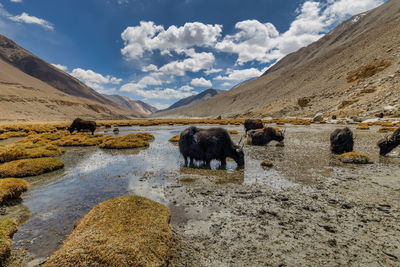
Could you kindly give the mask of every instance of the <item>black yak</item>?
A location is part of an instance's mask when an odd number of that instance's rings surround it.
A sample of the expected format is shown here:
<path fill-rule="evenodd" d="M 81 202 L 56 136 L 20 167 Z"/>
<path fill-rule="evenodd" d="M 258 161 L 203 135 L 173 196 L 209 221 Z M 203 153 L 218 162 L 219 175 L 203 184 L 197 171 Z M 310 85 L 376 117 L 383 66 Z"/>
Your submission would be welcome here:
<path fill-rule="evenodd" d="M 380 150 L 380 155 L 384 156 L 389 153 L 400 144 L 400 126 L 391 136 L 380 140 L 377 144 Z"/>
<path fill-rule="evenodd" d="M 92 132 L 92 136 L 94 134 L 96 127 L 96 122 L 92 121 L 88 121 L 78 118 L 76 118 L 68 129 L 70 132 L 71 134 L 74 130 L 78 130 L 76 131 L 79 132 L 82 130 L 88 130 Z"/>
<path fill-rule="evenodd" d="M 250 130 L 256 129 L 260 129 L 264 127 L 263 123 L 261 119 L 246 119 L 244 123 L 245 132 L 247 133 Z"/>
<path fill-rule="evenodd" d="M 248 143 L 254 145 L 265 145 L 274 140 L 280 142 L 284 141 L 284 132 L 275 129 L 271 127 L 265 127 L 267 128 L 252 130 L 248 132 Z"/>
<path fill-rule="evenodd" d="M 226 166 L 226 158 L 229 157 L 235 160 L 235 161 L 239 167 L 244 166 L 244 154 L 242 149 L 239 145 L 235 145 L 232 141 L 227 131 L 222 128 L 215 128 L 203 129 L 192 126 L 183 131 L 180 135 L 179 145 L 179 149 L 185 161 L 185 167 L 190 159 L 190 164 L 194 164 L 194 160 L 204 161 L 208 167 L 210 164 L 211 160 L 215 159 L 220 161 L 222 166 Z"/>
<path fill-rule="evenodd" d="M 331 150 L 332 153 L 338 154 L 342 154 L 346 152 L 350 152 L 353 151 L 354 142 L 353 138 L 353 134 L 351 130 L 347 127 L 343 129 L 337 129 L 332 132 L 330 136 Z"/>

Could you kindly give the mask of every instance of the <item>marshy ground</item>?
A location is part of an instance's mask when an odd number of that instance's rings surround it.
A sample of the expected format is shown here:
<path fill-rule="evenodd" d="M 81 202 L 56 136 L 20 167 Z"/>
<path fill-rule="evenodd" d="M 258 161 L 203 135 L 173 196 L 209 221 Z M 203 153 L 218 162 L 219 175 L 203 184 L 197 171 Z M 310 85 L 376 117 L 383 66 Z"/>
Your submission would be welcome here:
<path fill-rule="evenodd" d="M 345 265 L 395 266 L 400 264 L 400 160 L 397 149 L 387 157 L 380 157 L 375 143 L 386 134 L 378 132 L 379 127 L 370 125 L 370 130 L 355 130 L 356 126 L 351 127 L 355 134 L 355 151 L 369 156 L 375 164 L 361 165 L 345 164 L 329 152 L 329 135 L 336 126 L 326 124 L 292 125 L 287 124 L 278 126 L 286 130 L 285 146 L 276 146 L 275 142 L 263 147 L 245 146 L 245 169 L 236 169 L 235 161 L 228 161 L 227 169 L 218 169 L 218 162 L 211 162 L 212 169 L 183 167 L 183 160 L 176 145 L 167 141 L 188 126 L 157 125 L 120 127 L 119 136 L 146 131 L 156 137 L 147 148 L 121 150 L 109 149 L 105 150 L 97 147 L 65 147 L 65 152 L 59 157 L 65 164 L 64 168 L 51 173 L 25 178 L 32 186 L 17 205 L 2 207 L 2 215 L 25 218 L 13 238 L 14 249 L 8 266 L 21 266 L 33 260 L 39 263 L 60 247 L 78 220 L 86 214 L 98 203 L 122 195 L 140 195 L 165 204 L 170 208 L 174 241 L 170 266 L 300 266 Z M 230 136 L 237 142 L 243 133 L 243 126 L 223 125 L 228 129 L 240 132 Z M 272 168 L 264 168 L 259 164 L 266 159 L 274 164 Z"/>

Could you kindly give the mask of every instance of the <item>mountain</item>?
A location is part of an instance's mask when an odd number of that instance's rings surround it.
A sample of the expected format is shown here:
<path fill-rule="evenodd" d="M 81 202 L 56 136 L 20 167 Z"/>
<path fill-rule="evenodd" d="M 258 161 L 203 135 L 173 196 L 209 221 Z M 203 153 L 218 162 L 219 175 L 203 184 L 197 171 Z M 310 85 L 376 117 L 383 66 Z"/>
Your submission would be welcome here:
<path fill-rule="evenodd" d="M 16 44 L 12 40 L 0 35 L 0 121 L 54 121 L 69 120 L 79 116 L 80 117 L 90 119 L 126 119 L 141 115 L 131 111 L 120 107 L 68 74 L 59 70 Z"/>
<path fill-rule="evenodd" d="M 149 116 L 158 110 L 158 109 L 142 101 L 135 101 L 127 97 L 118 95 L 109 95 L 103 94 L 104 97 L 122 107 L 130 110 L 143 116 Z"/>
<path fill-rule="evenodd" d="M 268 70 L 260 77 L 216 96 L 206 101 L 186 107 L 181 108 L 169 114 L 171 116 L 205 116 L 245 117 L 252 116 L 256 117 L 273 116 L 311 116 L 318 112 L 322 112 L 326 115 L 350 116 L 355 115 L 371 116 L 388 105 L 399 106 L 400 68 L 400 6 L 399 0 L 390 0 L 382 5 L 368 12 L 352 17 L 338 26 L 319 40 L 283 58 Z"/>
<path fill-rule="evenodd" d="M 34 77 L 51 86 L 69 95 L 87 98 L 104 104 L 113 104 L 98 93 L 77 79 L 39 58 L 21 47 L 9 39 L 2 35 L 0 35 L 0 58 L 29 75 Z"/>
<path fill-rule="evenodd" d="M 173 104 L 169 107 L 168 108 L 161 111 L 159 112 L 164 112 L 166 111 L 188 106 L 191 105 L 205 101 L 214 96 L 224 91 L 223 90 L 213 89 L 211 89 L 213 88 L 202 91 L 201 93 L 200 93 L 196 95 L 190 96 L 182 99 Z"/>

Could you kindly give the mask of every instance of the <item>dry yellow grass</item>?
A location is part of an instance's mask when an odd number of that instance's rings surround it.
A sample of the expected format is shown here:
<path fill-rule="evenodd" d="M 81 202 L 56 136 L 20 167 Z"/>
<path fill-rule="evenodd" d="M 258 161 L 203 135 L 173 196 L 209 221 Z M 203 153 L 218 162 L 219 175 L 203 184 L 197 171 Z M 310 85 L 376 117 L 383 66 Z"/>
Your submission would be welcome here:
<path fill-rule="evenodd" d="M 0 165 L 0 177 L 21 177 L 34 176 L 53 171 L 60 169 L 64 167 L 64 163 L 58 159 L 48 157 L 44 158 L 25 159 L 8 162 Z"/>
<path fill-rule="evenodd" d="M 60 148 L 54 145 L 46 143 L 45 142 L 41 143 L 35 144 L 29 141 L 24 140 L 24 141 L 8 145 L 0 148 L 0 163 L 7 162 L 15 160 L 32 158 L 49 157 L 53 157 L 61 155 L 64 152 Z"/>
<path fill-rule="evenodd" d="M 368 125 L 366 124 L 359 124 L 356 129 L 363 130 L 369 130 L 370 129 Z"/>
<path fill-rule="evenodd" d="M 54 144 L 58 146 L 93 146 L 100 145 L 104 141 L 112 137 L 108 136 L 105 136 L 100 134 L 90 135 L 92 134 L 82 133 L 74 133 L 74 134 L 62 136 L 60 139 L 53 141 L 53 145 Z"/>
<path fill-rule="evenodd" d="M 13 235 L 17 230 L 17 224 L 14 220 L 7 218 L 2 218 L 4 217 L 0 218 L 0 266 L 2 266 L 4 260 L 9 256 L 11 249 L 12 242 L 11 239 Z"/>
<path fill-rule="evenodd" d="M 170 142 L 175 142 L 173 143 L 179 142 L 180 138 L 180 137 L 179 133 L 178 135 L 176 135 L 169 139 Z"/>
<path fill-rule="evenodd" d="M 77 226 L 64 243 L 63 246 L 50 257 L 44 266 L 50 267 L 57 266 L 167 266 L 172 242 L 172 234 L 169 226 L 170 212 L 168 208 L 163 205 L 142 197 L 134 196 L 125 196 L 116 198 L 100 203 L 81 219 Z"/>
<path fill-rule="evenodd" d="M 12 178 L 3 178 L 5 179 L 0 179 L 0 203 L 7 200 L 19 198 L 22 193 L 27 191 L 29 187 L 29 183 L 26 181 L 22 179 Z"/>
<path fill-rule="evenodd" d="M 154 140 L 154 136 L 150 134 L 146 133 L 134 133 L 136 134 L 131 134 L 121 137 L 110 137 L 102 142 L 99 146 L 100 148 L 113 149 L 128 149 L 144 147 L 150 146 L 148 141 L 150 141 Z"/>
<path fill-rule="evenodd" d="M 391 127 L 383 126 L 385 127 L 381 127 L 378 131 L 379 132 L 389 132 L 396 131 L 397 129 L 397 127 Z"/>
<path fill-rule="evenodd" d="M 238 131 L 236 130 L 229 130 L 229 132 L 228 130 L 229 134 L 238 134 Z"/>
<path fill-rule="evenodd" d="M 23 137 L 28 136 L 28 133 L 26 132 L 6 132 L 2 134 L 0 134 L 0 140 L 9 139 L 7 138 L 16 137 Z"/>
<path fill-rule="evenodd" d="M 339 155 L 339 159 L 344 163 L 361 164 L 368 164 L 372 163 L 372 162 L 367 155 L 358 153 L 356 152 L 350 152 L 346 153 Z"/>
<path fill-rule="evenodd" d="M 348 73 L 347 76 L 347 82 L 349 83 L 354 82 L 361 81 L 367 78 L 371 77 L 377 73 L 382 71 L 391 65 L 391 62 L 388 60 L 375 60 L 371 62 L 363 66 L 362 66 L 355 70 Z"/>

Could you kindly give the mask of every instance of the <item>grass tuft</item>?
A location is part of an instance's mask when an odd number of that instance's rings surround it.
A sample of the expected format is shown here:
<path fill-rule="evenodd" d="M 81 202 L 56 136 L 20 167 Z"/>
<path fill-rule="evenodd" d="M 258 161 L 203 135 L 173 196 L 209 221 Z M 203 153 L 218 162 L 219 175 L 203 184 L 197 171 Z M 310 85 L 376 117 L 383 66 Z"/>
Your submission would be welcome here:
<path fill-rule="evenodd" d="M 100 144 L 99 146 L 100 148 L 113 149 L 129 149 L 136 148 L 145 147 L 149 146 L 149 141 L 153 141 L 155 137 L 150 134 L 146 133 L 134 133 L 136 134 L 131 134 L 121 137 L 111 137 L 107 139 Z"/>
<path fill-rule="evenodd" d="M 172 242 L 172 234 L 169 226 L 170 216 L 170 212 L 168 208 L 163 205 L 142 197 L 136 196 L 125 196 L 112 199 L 101 203 L 96 206 L 86 215 L 80 220 L 77 226 L 64 243 L 63 246 L 50 257 L 44 266 L 50 267 L 55 266 L 167 266 Z"/>
<path fill-rule="evenodd" d="M 362 130 L 369 130 L 370 129 L 368 125 L 366 124 L 359 124 L 357 128 L 355 129 Z"/>
<path fill-rule="evenodd" d="M 396 131 L 397 129 L 397 127 L 392 127 L 385 126 L 381 127 L 378 131 L 379 132 L 389 132 Z"/>
<path fill-rule="evenodd" d="M 179 142 L 180 138 L 180 137 L 179 133 L 178 135 L 176 135 L 169 139 L 169 142 L 173 142 L 174 143 Z"/>
<path fill-rule="evenodd" d="M 5 259 L 9 256 L 11 249 L 12 242 L 11 239 L 13 235 L 17 230 L 17 224 L 14 220 L 7 218 L 2 218 L 4 217 L 0 218 L 0 265 L 2 266 L 3 263 Z"/>
<path fill-rule="evenodd" d="M 0 179 L 0 203 L 7 200 L 14 199 L 18 199 L 21 195 L 23 193 L 27 191 L 29 187 L 29 183 L 26 181 L 22 179 L 12 178 L 3 178 L 5 179 Z"/>
<path fill-rule="evenodd" d="M 15 160 L 32 158 L 51 157 L 55 157 L 60 155 L 64 152 L 60 148 L 54 145 L 50 144 L 44 142 L 35 144 L 29 141 L 24 141 L 8 145 L 0 148 L 0 163 L 7 162 Z"/>
<path fill-rule="evenodd" d="M 64 163 L 58 159 L 48 157 L 44 158 L 25 159 L 8 162 L 0 165 L 0 177 L 21 177 L 34 176 L 53 171 L 60 169 L 64 167 Z"/>

